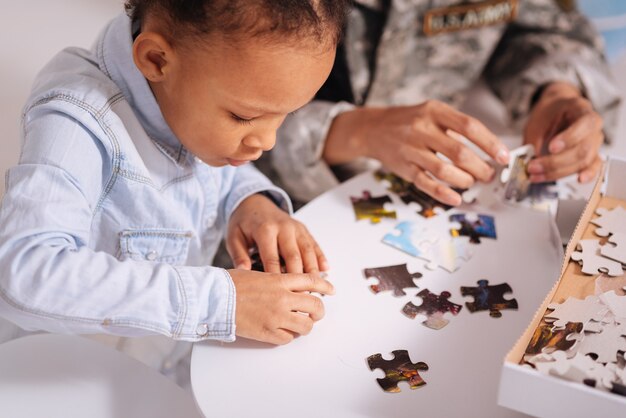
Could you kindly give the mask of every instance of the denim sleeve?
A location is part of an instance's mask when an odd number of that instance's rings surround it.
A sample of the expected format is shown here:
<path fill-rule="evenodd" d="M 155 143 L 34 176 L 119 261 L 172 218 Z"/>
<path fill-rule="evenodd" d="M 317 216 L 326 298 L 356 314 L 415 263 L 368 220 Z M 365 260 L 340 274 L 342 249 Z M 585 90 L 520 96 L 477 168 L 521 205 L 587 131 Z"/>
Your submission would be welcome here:
<path fill-rule="evenodd" d="M 25 138 L 19 164 L 7 173 L 7 189 L 0 208 L 0 314 L 25 329 L 64 333 L 107 333 L 126 336 L 161 334 L 178 340 L 195 341 L 210 338 L 226 341 L 234 340 L 235 289 L 227 271 L 220 268 L 177 266 L 129 260 L 121 261 L 112 255 L 89 247 L 94 208 L 101 195 L 103 185 L 111 174 L 106 146 L 75 120 L 58 113 L 46 113 L 25 122 Z"/>

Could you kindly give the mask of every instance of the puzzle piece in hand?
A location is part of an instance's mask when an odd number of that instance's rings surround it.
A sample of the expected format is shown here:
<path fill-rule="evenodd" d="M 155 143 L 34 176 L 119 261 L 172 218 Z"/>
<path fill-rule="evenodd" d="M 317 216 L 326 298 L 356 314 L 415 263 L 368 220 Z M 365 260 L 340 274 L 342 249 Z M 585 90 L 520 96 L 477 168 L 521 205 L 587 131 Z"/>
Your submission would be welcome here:
<path fill-rule="evenodd" d="M 404 221 L 396 225 L 393 232 L 386 234 L 383 238 L 383 242 L 412 256 L 420 258 L 429 262 L 427 268 L 433 270 L 440 267 L 450 272 L 454 272 L 459 268 L 461 260 L 470 260 L 472 253 L 465 242 L 457 242 L 457 240 L 438 237 L 435 232 L 430 231 L 414 222 L 408 221 Z"/>
<path fill-rule="evenodd" d="M 417 294 L 422 300 L 421 304 L 417 306 L 410 302 L 405 305 L 402 310 L 405 315 L 413 319 L 419 314 L 428 317 L 422 324 L 432 329 L 438 330 L 447 325 L 450 321 L 443 317 L 446 312 L 450 312 L 453 315 L 457 315 L 463 307 L 449 301 L 451 294 L 444 290 L 440 295 L 430 292 L 427 288 Z"/>
<path fill-rule="evenodd" d="M 385 378 L 376 378 L 383 391 L 396 393 L 400 391 L 398 383 L 402 381 L 407 381 L 411 389 L 416 389 L 427 384 L 419 374 L 419 371 L 428 371 L 428 366 L 425 362 L 412 363 L 408 354 L 407 350 L 395 350 L 391 352 L 395 357 L 391 360 L 387 360 L 383 359 L 380 353 L 369 356 L 367 360 L 370 370 L 381 369 L 385 372 Z"/>
<path fill-rule="evenodd" d="M 534 155 L 534 148 L 530 145 L 525 145 L 510 152 L 509 164 L 502 170 L 500 178 L 504 185 L 504 195 L 507 200 L 515 199 L 518 202 L 522 200 L 528 195 L 530 184 L 529 176 L 527 172 L 527 166 Z"/>
<path fill-rule="evenodd" d="M 500 177 L 502 166 L 490 164 L 495 171 L 495 175 L 491 182 L 486 183 L 477 181 L 472 187 L 462 193 L 463 202 L 470 204 L 477 203 L 484 207 L 489 207 L 501 200 L 500 197 L 502 186 L 500 181 Z"/>
<path fill-rule="evenodd" d="M 621 350 L 626 350 L 626 324 L 619 325 L 613 324 L 606 324 L 602 327 L 602 331 L 598 333 L 586 333 L 584 337 L 576 348 L 576 352 L 586 355 L 592 353 L 597 356 L 596 362 L 606 363 L 615 361 L 617 352 Z"/>
<path fill-rule="evenodd" d="M 583 326 L 582 322 L 568 322 L 564 328 L 558 328 L 550 324 L 542 324 L 536 328 L 532 337 L 525 351 L 525 355 L 536 355 L 542 353 L 550 353 L 556 350 L 569 351 L 582 336 Z"/>
<path fill-rule="evenodd" d="M 601 272 L 613 276 L 619 276 L 623 274 L 622 266 L 621 263 L 615 261 L 602 256 L 601 253 L 601 247 L 599 241 L 594 239 L 589 240 L 583 240 L 579 241 L 578 246 L 581 251 L 572 252 L 571 259 L 582 263 L 582 272 L 589 275 L 596 275 Z"/>
<path fill-rule="evenodd" d="M 584 327 L 591 320 L 599 322 L 603 320 L 609 309 L 603 304 L 598 296 L 590 295 L 583 300 L 572 297 L 570 297 L 562 303 L 553 303 L 547 306 L 552 312 L 544 314 L 544 320 L 553 324 L 558 327 L 564 327 L 569 322 L 582 322 Z"/>
<path fill-rule="evenodd" d="M 370 285 L 370 289 L 375 293 L 377 293 L 389 290 L 393 291 L 393 295 L 398 297 L 406 295 L 403 289 L 408 288 L 414 288 L 419 287 L 414 283 L 414 279 L 422 278 L 422 274 L 418 272 L 414 273 L 409 273 L 406 264 L 364 269 L 363 272 L 366 278 L 376 278 L 380 282 L 376 285 Z"/>
<path fill-rule="evenodd" d="M 611 210 L 604 208 L 599 208 L 595 211 L 600 217 L 591 220 L 590 222 L 600 227 L 601 228 L 596 228 L 595 232 L 598 236 L 605 237 L 612 233 L 626 233 L 626 211 L 622 206 L 618 206 Z"/>
<path fill-rule="evenodd" d="M 420 207 L 419 214 L 426 218 L 436 216 L 438 211 L 443 212 L 449 210 L 452 206 L 441 203 L 417 188 L 415 185 L 391 173 L 379 169 L 374 175 L 378 181 L 385 181 L 389 182 L 390 186 L 387 190 L 397 194 L 405 204 L 409 204 L 413 202 L 417 203 Z"/>
<path fill-rule="evenodd" d="M 518 309 L 518 304 L 516 299 L 505 300 L 503 295 L 506 293 L 512 293 L 511 287 L 506 283 L 490 286 L 488 280 L 482 279 L 477 281 L 478 287 L 471 287 L 461 286 L 461 294 L 464 296 L 474 296 L 474 302 L 466 302 L 467 309 L 472 313 L 489 309 L 491 317 L 498 318 L 502 316 L 500 311 L 506 309 Z"/>
<path fill-rule="evenodd" d="M 350 197 L 355 213 L 357 220 L 366 219 L 370 219 L 371 223 L 379 223 L 383 217 L 396 219 L 396 212 L 394 211 L 385 209 L 383 204 L 392 202 L 390 197 L 386 195 L 372 197 L 370 192 L 366 190 L 363 193 L 362 197 Z"/>
<path fill-rule="evenodd" d="M 602 256 L 607 257 L 620 263 L 623 265 L 626 265 L 626 233 L 616 232 L 608 237 L 608 243 L 602 246 L 600 251 Z M 626 222 L 626 217 L 623 221 Z"/>
<path fill-rule="evenodd" d="M 480 237 L 496 239 L 496 235 L 495 222 L 493 216 L 480 214 L 475 217 L 473 217 L 467 214 L 454 214 L 449 216 L 450 222 L 456 222 L 460 224 L 459 228 L 450 229 L 450 232 L 453 237 L 464 236 L 468 236 L 471 243 L 480 243 Z"/>

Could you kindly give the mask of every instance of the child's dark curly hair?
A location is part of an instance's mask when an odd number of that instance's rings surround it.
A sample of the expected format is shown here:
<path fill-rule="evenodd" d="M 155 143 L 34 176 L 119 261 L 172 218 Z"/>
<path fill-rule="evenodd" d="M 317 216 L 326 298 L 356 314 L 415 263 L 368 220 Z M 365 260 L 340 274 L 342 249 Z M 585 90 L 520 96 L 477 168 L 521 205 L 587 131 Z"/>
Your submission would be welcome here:
<path fill-rule="evenodd" d="M 166 18 L 170 26 L 170 35 L 174 38 L 186 35 L 201 35 L 217 32 L 235 39 L 242 35 L 261 37 L 269 37 L 279 39 L 286 36 L 300 40 L 311 39 L 316 42 L 332 41 L 337 42 L 340 38 L 346 16 L 352 1 L 348 0 L 126 0 L 125 7 L 128 14 L 135 21 L 142 21 L 148 14 Z"/>

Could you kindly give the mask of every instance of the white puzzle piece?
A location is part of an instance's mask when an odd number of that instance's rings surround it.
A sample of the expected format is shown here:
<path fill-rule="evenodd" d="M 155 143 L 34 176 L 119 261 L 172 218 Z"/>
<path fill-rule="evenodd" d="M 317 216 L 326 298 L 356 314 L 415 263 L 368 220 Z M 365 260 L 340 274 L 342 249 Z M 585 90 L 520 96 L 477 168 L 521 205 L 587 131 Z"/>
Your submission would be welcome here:
<path fill-rule="evenodd" d="M 611 259 L 619 262 L 624 265 L 626 265 L 626 233 L 614 232 L 608 239 L 608 243 L 602 246 L 601 250 L 601 254 L 605 257 L 611 258 Z"/>
<path fill-rule="evenodd" d="M 626 296 L 620 296 L 615 293 L 615 291 L 611 290 L 599 296 L 600 299 L 608 308 L 614 317 L 615 322 L 626 324 Z"/>
<path fill-rule="evenodd" d="M 606 324 L 602 327 L 602 331 L 598 333 L 586 333 L 576 346 L 576 352 L 586 355 L 594 353 L 597 357 L 597 362 L 604 363 L 615 362 L 618 351 L 626 351 L 626 324 L 621 325 L 611 324 Z"/>
<path fill-rule="evenodd" d="M 568 322 L 581 322 L 584 326 L 591 320 L 599 322 L 603 320 L 609 309 L 602 302 L 598 296 L 590 295 L 583 300 L 571 297 L 561 304 L 555 303 L 548 305 L 548 309 L 553 311 L 546 314 L 544 318 L 546 322 L 551 322 L 558 327 L 565 327 Z"/>
<path fill-rule="evenodd" d="M 519 147 L 514 149 L 509 152 L 510 157 L 507 166 L 503 167 L 500 174 L 500 180 L 502 184 L 506 184 L 510 178 L 511 171 L 517 157 L 523 157 L 529 160 L 534 156 L 534 147 L 529 144 Z"/>
<path fill-rule="evenodd" d="M 599 208 L 595 211 L 600 217 L 591 220 L 590 222 L 600 227 L 601 228 L 596 228 L 595 232 L 598 236 L 605 237 L 612 233 L 626 233 L 626 211 L 622 206 L 618 206 L 613 209 Z"/>
<path fill-rule="evenodd" d="M 592 240 L 583 240 L 579 241 L 578 246 L 581 251 L 572 252 L 571 258 L 582 263 L 582 272 L 589 275 L 596 275 L 600 273 L 605 273 L 611 276 L 619 276 L 623 275 L 622 264 L 602 256 L 600 251 L 601 247 L 598 240 L 590 239 Z"/>

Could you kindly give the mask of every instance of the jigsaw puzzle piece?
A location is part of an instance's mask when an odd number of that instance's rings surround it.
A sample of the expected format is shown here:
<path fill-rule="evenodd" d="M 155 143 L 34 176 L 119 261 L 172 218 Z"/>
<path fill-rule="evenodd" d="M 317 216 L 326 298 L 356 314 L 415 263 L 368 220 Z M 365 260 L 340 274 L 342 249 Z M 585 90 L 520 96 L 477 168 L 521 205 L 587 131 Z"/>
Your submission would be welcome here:
<path fill-rule="evenodd" d="M 439 212 L 444 212 L 450 209 L 452 206 L 441 203 L 417 188 L 414 184 L 407 181 L 389 172 L 383 170 L 379 170 L 374 175 L 378 181 L 385 181 L 389 183 L 388 190 L 398 195 L 403 202 L 408 205 L 413 202 L 419 205 L 421 209 L 417 213 L 426 218 L 434 217 Z"/>
<path fill-rule="evenodd" d="M 459 240 L 443 238 L 438 238 L 435 242 L 426 241 L 422 242 L 419 247 L 422 254 L 420 257 L 428 261 L 426 267 L 430 270 L 434 270 L 440 267 L 449 272 L 452 273 L 460 267 L 462 261 L 469 261 L 473 254 L 467 243 Z"/>
<path fill-rule="evenodd" d="M 472 187 L 462 193 L 463 202 L 469 204 L 477 203 L 484 207 L 490 207 L 501 200 L 502 183 L 500 181 L 500 177 L 502 169 L 502 166 L 491 163 L 490 164 L 496 173 L 491 181 L 486 183 L 477 181 Z"/>
<path fill-rule="evenodd" d="M 581 341 L 576 350 L 577 352 L 585 355 L 590 354 L 596 354 L 596 362 L 605 363 L 615 361 L 618 351 L 626 351 L 626 324 L 619 325 L 613 324 L 606 324 L 602 327 L 602 331 L 598 333 L 586 333 L 584 337 Z"/>
<path fill-rule="evenodd" d="M 582 265 L 582 272 L 589 275 L 596 275 L 599 273 L 605 273 L 611 276 L 621 276 L 623 272 L 621 263 L 615 261 L 602 256 L 601 253 L 601 247 L 599 241 L 594 239 L 584 240 L 579 241 L 578 246 L 581 251 L 572 252 L 571 259 L 580 262 Z"/>
<path fill-rule="evenodd" d="M 383 207 L 387 203 L 392 203 L 391 198 L 387 195 L 373 197 L 370 192 L 366 190 L 367 191 L 363 191 L 362 197 L 350 197 L 357 220 L 368 219 L 374 224 L 379 223 L 382 218 L 389 218 L 396 219 L 396 212 L 392 210 L 388 210 Z"/>
<path fill-rule="evenodd" d="M 614 318 L 615 322 L 623 324 L 626 324 L 626 296 L 619 296 L 616 292 L 611 290 L 599 296 L 600 299 L 608 309 Z"/>
<path fill-rule="evenodd" d="M 475 217 L 468 214 L 454 214 L 449 217 L 450 221 L 460 224 L 460 227 L 451 229 L 450 232 L 453 237 L 464 236 L 469 237 L 470 242 L 476 244 L 480 243 L 480 238 L 489 238 L 496 239 L 495 219 L 489 215 L 479 214 Z"/>
<path fill-rule="evenodd" d="M 533 356 L 542 353 L 550 353 L 557 350 L 566 351 L 570 350 L 582 336 L 583 326 L 582 322 L 569 322 L 562 328 L 558 328 L 550 324 L 542 324 L 536 328 L 532 337 L 525 351 L 525 355 Z"/>
<path fill-rule="evenodd" d="M 432 329 L 439 330 L 450 322 L 442 316 L 449 311 L 453 315 L 458 315 L 463 306 L 451 302 L 448 300 L 451 296 L 450 292 L 444 291 L 439 295 L 431 292 L 425 288 L 416 295 L 422 299 L 421 305 L 415 305 L 409 301 L 402 309 L 403 313 L 413 320 L 418 314 L 428 317 L 421 323 Z"/>
<path fill-rule="evenodd" d="M 618 277 L 611 277 L 601 274 L 596 278 L 595 285 L 595 294 L 600 295 L 607 292 L 611 290 L 615 291 L 616 295 L 622 296 L 626 295 L 626 276 Z"/>
<path fill-rule="evenodd" d="M 407 350 L 395 350 L 391 352 L 395 357 L 391 360 L 385 360 L 380 353 L 369 356 L 367 360 L 370 370 L 381 369 L 385 372 L 385 378 L 377 378 L 378 383 L 385 392 L 390 392 L 395 393 L 400 392 L 398 382 L 407 381 L 411 389 L 416 389 L 427 384 L 420 375 L 418 371 L 428 371 L 428 366 L 425 362 L 412 363 L 408 354 Z"/>
<path fill-rule="evenodd" d="M 528 196 L 529 189 L 531 184 L 527 170 L 528 164 L 534 155 L 534 148 L 530 145 L 526 145 L 510 151 L 510 155 L 509 164 L 502 170 L 500 178 L 504 186 L 504 193 L 505 199 L 509 200 L 514 199 L 519 202 Z"/>
<path fill-rule="evenodd" d="M 608 243 L 602 246 L 600 252 L 602 256 L 607 257 L 622 264 L 622 265 L 626 265 L 626 233 L 616 232 L 608 237 Z M 626 222 L 626 219 L 623 221 Z"/>
<path fill-rule="evenodd" d="M 394 296 L 398 297 L 406 295 L 403 289 L 408 288 L 417 288 L 418 286 L 414 283 L 414 279 L 418 279 L 422 277 L 422 274 L 418 272 L 414 273 L 409 273 L 406 264 L 402 264 L 398 265 L 388 266 L 383 267 L 369 268 L 364 269 L 363 272 L 367 279 L 372 278 L 378 279 L 379 283 L 375 285 L 370 285 L 370 289 L 376 294 L 385 291 L 392 291 Z"/>
<path fill-rule="evenodd" d="M 503 298 L 505 293 L 512 293 L 511 287 L 506 283 L 490 286 L 488 280 L 482 279 L 477 281 L 478 287 L 461 287 L 461 294 L 464 296 L 474 296 L 474 302 L 466 302 L 466 306 L 472 313 L 485 310 L 489 311 L 491 317 L 498 318 L 502 316 L 501 310 L 508 309 L 518 309 L 518 304 L 515 298 L 508 300 Z"/>
<path fill-rule="evenodd" d="M 598 236 L 605 237 L 612 233 L 626 233 L 626 211 L 622 206 L 617 206 L 613 209 L 599 208 L 596 210 L 596 214 L 600 215 L 599 217 L 591 220 L 590 222 L 601 228 L 596 228 L 595 232 Z"/>
<path fill-rule="evenodd" d="M 553 303 L 548 305 L 548 309 L 552 311 L 544 315 L 544 320 L 553 324 L 558 327 L 564 327 L 569 322 L 581 322 L 584 326 L 592 320 L 598 322 L 602 321 L 608 312 L 608 307 L 603 304 L 598 296 L 590 295 L 583 300 L 572 297 L 570 297 L 562 303 Z"/>
<path fill-rule="evenodd" d="M 408 221 L 404 221 L 397 224 L 394 229 L 393 233 L 389 233 L 384 236 L 382 240 L 385 243 L 391 246 L 415 257 L 424 258 L 425 255 L 423 251 L 420 247 L 424 240 L 432 239 L 430 240 L 436 240 L 429 236 L 425 228 L 414 222 Z"/>

